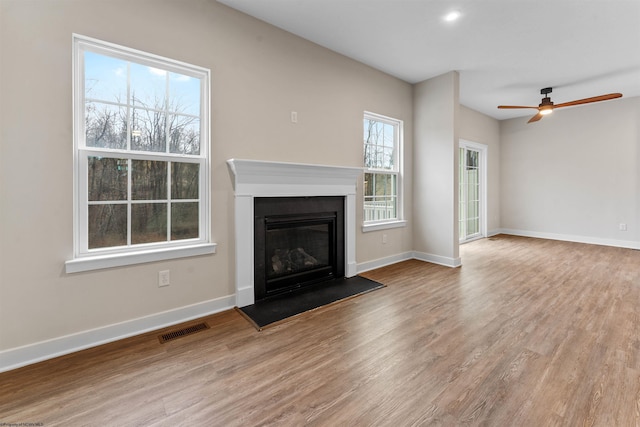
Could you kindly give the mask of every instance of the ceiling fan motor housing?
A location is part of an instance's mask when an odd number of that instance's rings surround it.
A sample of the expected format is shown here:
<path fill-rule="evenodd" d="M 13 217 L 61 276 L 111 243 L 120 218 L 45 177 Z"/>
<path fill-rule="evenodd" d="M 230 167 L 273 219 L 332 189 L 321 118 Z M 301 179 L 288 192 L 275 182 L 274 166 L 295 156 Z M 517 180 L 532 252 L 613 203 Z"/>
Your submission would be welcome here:
<path fill-rule="evenodd" d="M 549 106 L 553 106 L 554 104 L 550 99 L 549 97 L 544 97 L 539 105 L 539 107 Z"/>
<path fill-rule="evenodd" d="M 552 87 L 547 87 L 549 88 L 545 88 L 541 89 L 541 94 L 545 96 L 539 105 L 540 108 L 545 107 L 547 107 L 545 109 L 553 108 L 554 103 L 551 100 L 549 96 L 547 96 L 548 94 L 552 92 Z"/>

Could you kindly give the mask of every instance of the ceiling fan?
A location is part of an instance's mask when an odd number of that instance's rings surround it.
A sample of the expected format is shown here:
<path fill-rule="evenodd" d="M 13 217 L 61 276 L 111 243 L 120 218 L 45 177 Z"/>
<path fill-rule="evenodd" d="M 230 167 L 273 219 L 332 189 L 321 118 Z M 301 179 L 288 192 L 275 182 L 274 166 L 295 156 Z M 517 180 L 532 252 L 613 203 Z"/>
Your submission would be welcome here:
<path fill-rule="evenodd" d="M 527 123 L 535 122 L 539 120 L 544 116 L 552 113 L 554 109 L 558 108 L 603 101 L 622 97 L 622 93 L 614 93 L 588 98 L 558 104 L 554 104 L 547 95 L 552 92 L 552 87 L 541 89 L 540 93 L 544 96 L 539 106 L 520 106 L 500 105 L 496 108 L 501 109 L 533 108 L 538 110 L 538 113 L 531 118 Z"/>

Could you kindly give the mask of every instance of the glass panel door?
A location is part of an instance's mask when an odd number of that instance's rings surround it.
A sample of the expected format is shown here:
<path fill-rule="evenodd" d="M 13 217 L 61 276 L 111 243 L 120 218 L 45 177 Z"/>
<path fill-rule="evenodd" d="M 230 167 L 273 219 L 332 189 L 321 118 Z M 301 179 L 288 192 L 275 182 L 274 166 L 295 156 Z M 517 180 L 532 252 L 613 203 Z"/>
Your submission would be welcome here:
<path fill-rule="evenodd" d="M 482 236 L 481 217 L 482 209 L 481 169 L 481 158 L 482 152 L 466 146 L 460 146 L 459 153 L 459 238 L 460 242 L 471 240 Z"/>

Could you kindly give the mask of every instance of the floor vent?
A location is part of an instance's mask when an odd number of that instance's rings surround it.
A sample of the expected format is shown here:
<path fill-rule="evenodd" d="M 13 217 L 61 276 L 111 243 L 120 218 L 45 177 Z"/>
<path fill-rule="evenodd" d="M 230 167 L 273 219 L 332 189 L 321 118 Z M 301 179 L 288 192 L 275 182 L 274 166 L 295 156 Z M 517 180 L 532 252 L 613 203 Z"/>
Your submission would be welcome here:
<path fill-rule="evenodd" d="M 160 343 L 164 343 L 173 340 L 192 334 L 196 333 L 209 328 L 209 326 L 205 323 L 201 323 L 194 325 L 160 335 L 159 338 Z"/>

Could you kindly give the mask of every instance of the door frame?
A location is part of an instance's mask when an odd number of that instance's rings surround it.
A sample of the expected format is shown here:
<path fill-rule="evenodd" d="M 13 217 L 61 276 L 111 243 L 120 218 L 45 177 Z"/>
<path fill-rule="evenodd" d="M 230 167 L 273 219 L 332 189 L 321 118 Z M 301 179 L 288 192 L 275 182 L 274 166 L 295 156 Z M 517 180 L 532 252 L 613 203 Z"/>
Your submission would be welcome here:
<path fill-rule="evenodd" d="M 479 170 L 480 198 L 480 206 L 479 210 L 480 214 L 479 225 L 480 230 L 478 234 L 472 238 L 463 240 L 459 239 L 460 244 L 487 237 L 487 168 L 488 146 L 484 144 L 479 143 L 463 139 L 459 139 L 458 149 L 463 148 L 472 150 L 480 153 L 480 157 L 478 166 Z M 464 159 L 459 159 L 458 169 L 460 166 L 460 162 L 464 161 Z M 458 218 L 458 223 L 460 219 Z"/>

